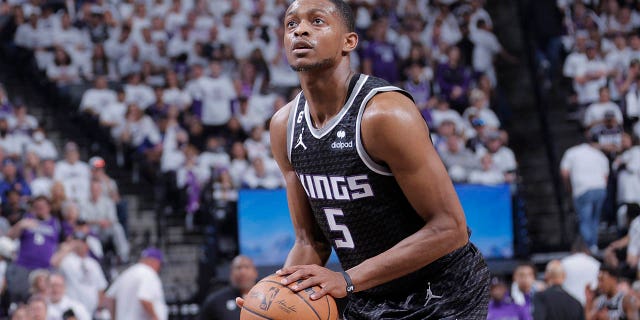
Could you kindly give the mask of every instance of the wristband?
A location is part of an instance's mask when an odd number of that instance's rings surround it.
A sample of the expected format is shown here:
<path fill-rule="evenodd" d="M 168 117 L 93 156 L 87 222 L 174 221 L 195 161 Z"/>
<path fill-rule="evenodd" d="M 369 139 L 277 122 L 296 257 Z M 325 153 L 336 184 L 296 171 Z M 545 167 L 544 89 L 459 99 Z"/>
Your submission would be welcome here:
<path fill-rule="evenodd" d="M 346 282 L 346 289 L 347 297 L 349 297 L 353 295 L 355 288 L 353 284 L 350 276 L 347 272 L 343 271 L 342 273 L 344 278 Z"/>

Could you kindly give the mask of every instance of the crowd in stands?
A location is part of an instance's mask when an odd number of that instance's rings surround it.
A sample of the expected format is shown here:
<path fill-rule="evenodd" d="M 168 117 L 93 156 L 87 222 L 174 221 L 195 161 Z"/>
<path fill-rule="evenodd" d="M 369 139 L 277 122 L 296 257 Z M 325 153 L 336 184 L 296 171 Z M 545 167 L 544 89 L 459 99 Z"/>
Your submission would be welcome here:
<path fill-rule="evenodd" d="M 117 151 L 119 167 L 133 162 L 145 178 L 166 186 L 165 197 L 172 200 L 174 209 L 185 214 L 188 229 L 206 204 L 237 201 L 239 188 L 283 188 L 284 181 L 270 151 L 268 126 L 271 115 L 299 93 L 297 75 L 290 69 L 282 49 L 283 28 L 281 19 L 289 1 L 275 0 L 198 0 L 88 1 L 0 0 L 0 14 L 7 30 L 14 29 L 13 46 L 32 52 L 39 72 L 56 86 L 60 95 L 72 98 L 79 91 L 77 117 L 87 136 L 101 146 L 111 146 Z M 508 121 L 493 60 L 498 57 L 508 63 L 518 62 L 501 45 L 492 31 L 493 21 L 480 0 L 350 1 L 356 15 L 356 25 L 360 40 L 359 48 L 352 56 L 353 70 L 382 78 L 410 92 L 432 132 L 432 140 L 454 182 L 492 185 L 516 182 L 517 163 L 504 127 Z M 107 163 L 97 156 L 82 162 L 77 145 L 70 141 L 61 148 L 53 144 L 37 119 L 28 114 L 27 106 L 10 99 L 8 94 L 0 89 L 0 158 L 2 166 L 0 234 L 22 242 L 8 272 L 16 272 L 10 277 L 8 302 L 25 302 L 31 295 L 35 310 L 40 302 L 52 303 L 29 290 L 29 279 L 38 286 L 34 270 L 57 269 L 69 285 L 75 281 L 62 269 L 64 256 L 73 256 L 74 262 L 107 257 L 118 262 L 128 262 L 130 248 L 126 236 L 126 213 L 115 182 L 103 171 Z M 104 291 L 104 282 L 97 272 L 91 298 L 74 296 L 90 313 L 98 309 L 94 294 Z M 49 283 L 61 280 L 53 276 L 45 277 Z"/>
<path fill-rule="evenodd" d="M 38 67 L 64 93 L 74 92 L 74 87 L 92 86 L 82 94 L 78 110 L 93 139 L 116 145 L 123 158 L 132 158 L 141 163 L 147 177 L 162 177 L 169 190 L 182 192 L 179 209 L 186 212 L 188 227 L 201 204 L 200 195 L 212 181 L 227 180 L 227 189 L 283 187 L 284 181 L 270 153 L 268 123 L 271 115 L 299 92 L 296 74 L 288 66 L 282 50 L 283 27 L 280 21 L 288 3 L 284 1 L 203 1 L 107 1 L 102 0 L 41 6 L 37 0 L 10 6 L 16 29 L 14 41 L 17 46 L 34 51 Z M 504 107 L 498 94 L 494 58 L 498 55 L 508 62 L 516 61 L 501 45 L 492 31 L 492 21 L 481 0 L 457 1 L 355 1 L 351 3 L 356 15 L 356 25 L 360 38 L 359 50 L 353 53 L 353 69 L 385 79 L 411 93 L 433 133 L 433 141 L 454 181 L 492 185 L 515 182 L 517 165 L 502 124 L 505 116 L 494 111 Z M 233 197 L 235 193 L 218 192 Z"/>
<path fill-rule="evenodd" d="M 562 177 L 573 198 L 573 206 L 577 214 L 580 234 L 595 253 L 598 249 L 598 235 L 603 225 L 610 224 L 616 227 L 621 235 L 625 235 L 637 213 L 640 202 L 640 148 L 637 143 L 640 136 L 640 106 L 638 98 L 640 87 L 640 12 L 636 2 L 607 0 L 593 3 L 585 1 L 558 1 L 558 8 L 563 16 L 563 34 L 556 39 L 564 45 L 567 55 L 562 68 L 562 76 L 571 84 L 572 94 L 569 99 L 571 108 L 570 119 L 576 120 L 584 142 L 567 150 L 563 156 L 560 166 Z M 613 251 L 626 247 L 628 242 L 624 240 L 615 242 L 606 250 Z M 629 255 L 636 256 L 637 249 L 630 246 Z M 637 263 L 632 263 L 629 267 L 634 268 Z"/>

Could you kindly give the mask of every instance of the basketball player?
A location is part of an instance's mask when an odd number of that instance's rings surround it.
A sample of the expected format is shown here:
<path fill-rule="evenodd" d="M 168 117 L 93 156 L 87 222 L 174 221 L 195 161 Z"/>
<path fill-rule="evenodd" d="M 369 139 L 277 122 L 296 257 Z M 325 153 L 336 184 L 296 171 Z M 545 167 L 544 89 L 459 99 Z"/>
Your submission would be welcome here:
<path fill-rule="evenodd" d="M 480 253 L 470 242 L 464 214 L 449 177 L 429 138 L 428 128 L 409 94 L 383 80 L 351 72 L 349 55 L 358 45 L 352 12 L 342 0 L 297 0 L 289 6 L 284 18 L 286 55 L 291 66 L 298 73 L 303 92 L 275 114 L 271 122 L 271 140 L 273 153 L 286 179 L 288 203 L 297 238 L 283 268 L 276 273 L 286 276 L 282 284 L 297 282 L 296 291 L 317 285 L 323 288 L 311 297 L 317 299 L 327 294 L 337 298 L 349 297 L 343 316 L 347 319 L 486 319 L 488 300 L 488 271 Z M 323 267 L 330 255 L 332 245 L 346 273 L 335 272 Z"/>

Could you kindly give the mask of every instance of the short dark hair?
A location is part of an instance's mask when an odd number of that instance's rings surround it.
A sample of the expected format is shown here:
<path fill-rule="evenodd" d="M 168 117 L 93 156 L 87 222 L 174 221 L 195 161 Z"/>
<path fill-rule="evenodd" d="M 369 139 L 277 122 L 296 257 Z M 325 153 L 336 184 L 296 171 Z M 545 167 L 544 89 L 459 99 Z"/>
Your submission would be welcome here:
<path fill-rule="evenodd" d="M 618 279 L 620 276 L 620 271 L 616 268 L 610 265 L 604 264 L 603 263 L 600 267 L 600 271 L 608 274 L 612 277 Z"/>
<path fill-rule="evenodd" d="M 340 16 L 343 21 L 345 26 L 349 32 L 355 32 L 355 20 L 353 12 L 349 4 L 342 0 L 328 0 L 335 6 Z"/>

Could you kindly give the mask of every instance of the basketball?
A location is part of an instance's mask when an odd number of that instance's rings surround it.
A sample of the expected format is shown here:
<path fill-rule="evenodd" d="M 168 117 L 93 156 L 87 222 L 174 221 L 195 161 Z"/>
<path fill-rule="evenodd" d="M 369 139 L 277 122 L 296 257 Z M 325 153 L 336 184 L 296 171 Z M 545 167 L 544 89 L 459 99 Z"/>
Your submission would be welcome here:
<path fill-rule="evenodd" d="M 283 277 L 275 275 L 270 275 L 259 281 L 250 291 L 246 297 L 241 313 L 240 320 L 262 320 L 266 319 L 279 320 L 338 320 L 338 312 L 336 304 L 334 300 L 331 296 L 327 295 L 318 300 L 312 301 L 310 295 L 321 290 L 319 286 L 312 287 L 298 292 L 295 292 L 287 286 L 282 285 L 280 282 Z"/>

